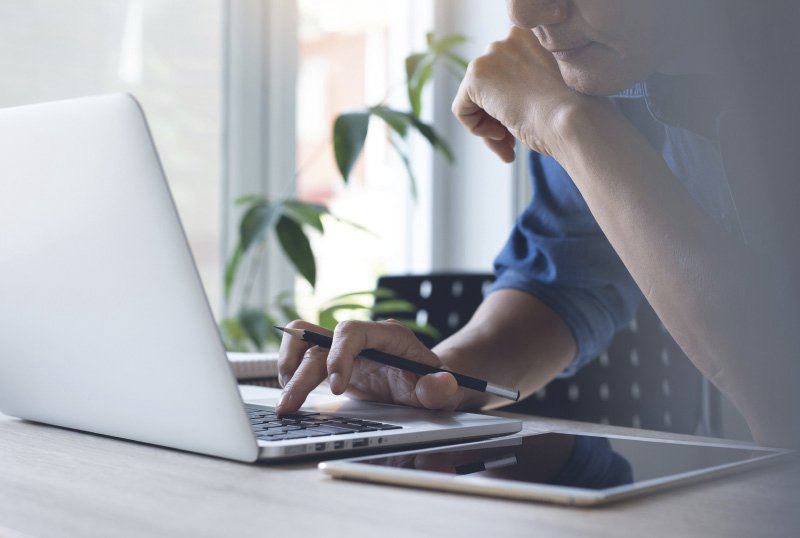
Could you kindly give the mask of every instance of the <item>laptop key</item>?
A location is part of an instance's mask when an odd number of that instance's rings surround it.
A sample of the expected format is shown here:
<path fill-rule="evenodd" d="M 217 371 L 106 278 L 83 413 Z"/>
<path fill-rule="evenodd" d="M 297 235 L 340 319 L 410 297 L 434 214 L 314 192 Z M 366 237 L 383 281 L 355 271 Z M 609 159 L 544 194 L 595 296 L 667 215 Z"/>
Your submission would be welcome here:
<path fill-rule="evenodd" d="M 325 433 L 329 435 L 336 435 L 354 433 L 353 430 L 344 429 L 342 428 L 330 427 L 326 425 L 322 425 L 311 428 L 307 428 L 303 431 L 314 432 L 320 432 Z"/>
<path fill-rule="evenodd" d="M 284 425 L 280 428 L 284 431 L 291 431 L 300 430 L 304 429 L 299 426 L 293 425 Z"/>
<path fill-rule="evenodd" d="M 363 427 L 359 425 L 354 425 L 346 423 L 340 422 L 329 422 L 324 425 L 328 427 L 333 427 L 347 429 L 353 431 L 360 431 Z"/>

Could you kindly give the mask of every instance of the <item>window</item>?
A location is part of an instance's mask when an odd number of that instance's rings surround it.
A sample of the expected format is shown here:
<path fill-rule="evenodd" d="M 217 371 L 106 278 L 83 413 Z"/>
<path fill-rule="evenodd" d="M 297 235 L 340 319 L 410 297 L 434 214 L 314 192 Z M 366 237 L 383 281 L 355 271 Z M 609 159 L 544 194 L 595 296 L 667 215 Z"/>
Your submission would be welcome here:
<path fill-rule="evenodd" d="M 126 91 L 132 93 L 144 108 L 199 269 L 213 307 L 218 311 L 221 285 L 220 256 L 220 152 L 221 123 L 220 112 L 222 67 L 221 62 L 223 0 L 72 0 L 66 3 L 47 0 L 7 0 L 0 3 L 0 32 L 3 42 L 0 52 L 0 71 L 4 76 L 0 88 L 0 106 L 5 107 L 110 92 Z"/>
<path fill-rule="evenodd" d="M 409 223 L 415 209 L 408 178 L 402 163 L 391 147 L 385 127 L 381 122 L 372 121 L 364 152 L 347 185 L 343 184 L 334 159 L 331 131 L 335 117 L 340 113 L 382 103 L 408 110 L 405 88 L 404 58 L 416 47 L 423 48 L 425 28 L 418 28 L 430 15 L 432 4 L 409 1 L 377 2 L 370 0 L 299 0 L 298 5 L 298 50 L 296 92 L 296 130 L 297 196 L 302 200 L 327 205 L 335 215 L 359 224 L 373 233 L 368 233 L 346 224 L 329 221 L 324 237 L 312 241 L 318 264 L 318 279 L 314 298 L 303 281 L 298 283 L 298 301 L 314 308 L 327 299 L 343 293 L 371 289 L 380 274 L 408 271 L 413 246 L 407 239 L 411 229 Z M 423 184 L 431 178 L 423 172 L 430 165 L 430 156 L 419 150 L 416 155 L 417 180 Z"/>
<path fill-rule="evenodd" d="M 429 95 L 423 113 L 452 144 L 458 162 L 451 172 L 438 171 L 435 187 L 431 153 L 425 142 L 411 144 L 420 197 L 413 202 L 404 168 L 381 134 L 382 124 L 373 122 L 365 152 L 345 189 L 334 166 L 330 141 L 331 121 L 338 112 L 386 101 L 393 106 L 406 108 L 403 61 L 408 52 L 424 48 L 424 34 L 440 21 L 439 33 L 463 32 L 474 39 L 475 28 L 463 28 L 463 17 L 482 27 L 489 11 L 505 21 L 502 6 L 489 9 L 476 0 L 451 6 L 443 11 L 431 0 L 144 0 L 7 0 L 0 3 L 0 65 L 4 81 L 0 88 L 0 107 L 117 91 L 132 92 L 143 105 L 208 295 L 218 317 L 226 314 L 222 298 L 222 267 L 232 250 L 240 214 L 232 202 L 241 194 L 264 193 L 274 198 L 290 194 L 329 205 L 334 213 L 372 230 L 374 235 L 333 223 L 322 241 L 315 241 L 320 273 L 316 296 L 298 286 L 310 307 L 335 294 L 372 287 L 378 274 L 489 265 L 492 255 L 480 252 L 479 262 L 463 263 L 459 253 L 475 250 L 476 226 L 485 237 L 486 224 L 469 217 L 478 213 L 470 208 L 462 223 L 450 207 L 481 184 L 474 206 L 484 205 L 487 196 L 505 196 L 496 184 L 474 183 L 468 177 L 477 169 L 482 177 L 500 177 L 495 170 L 473 164 L 475 151 L 465 151 L 458 131 L 450 133 L 449 94 L 435 105 Z M 286 261 L 277 253 L 262 274 L 259 295 L 264 301 L 298 287 Z M 485 43 L 475 40 L 470 45 L 478 53 Z M 484 251 L 497 251 L 495 240 Z M 479 19 L 469 14 L 484 11 Z"/>

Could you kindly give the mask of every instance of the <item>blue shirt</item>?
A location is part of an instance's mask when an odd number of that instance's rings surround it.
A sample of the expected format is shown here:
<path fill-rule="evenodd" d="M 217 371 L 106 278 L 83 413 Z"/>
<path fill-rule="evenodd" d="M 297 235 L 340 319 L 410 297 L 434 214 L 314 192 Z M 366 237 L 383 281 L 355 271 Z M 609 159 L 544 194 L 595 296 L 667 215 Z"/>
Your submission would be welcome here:
<path fill-rule="evenodd" d="M 629 323 L 635 315 L 641 296 L 641 292 L 595 220 L 582 196 L 564 169 L 552 158 L 531 151 L 529 161 L 533 195 L 530 203 L 518 219 L 506 244 L 495 260 L 496 281 L 489 291 L 510 288 L 527 292 L 537 297 L 561 317 L 571 332 L 577 345 L 577 353 L 572 363 L 560 376 L 568 376 L 595 357 L 606 347 L 617 330 Z M 693 78 L 655 75 L 610 99 L 660 154 L 668 166 L 695 200 L 710 216 L 727 229 L 739 233 L 740 224 L 726 176 L 716 133 L 716 122 L 725 107 L 719 99 L 709 99 L 705 88 Z"/>

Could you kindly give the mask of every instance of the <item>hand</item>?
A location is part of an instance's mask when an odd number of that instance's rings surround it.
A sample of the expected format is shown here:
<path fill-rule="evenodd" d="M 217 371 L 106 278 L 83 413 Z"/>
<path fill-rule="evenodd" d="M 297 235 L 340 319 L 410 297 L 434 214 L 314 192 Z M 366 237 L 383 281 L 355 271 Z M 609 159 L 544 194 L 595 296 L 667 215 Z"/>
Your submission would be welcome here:
<path fill-rule="evenodd" d="M 442 364 L 438 357 L 418 340 L 412 331 L 394 320 L 380 322 L 348 321 L 339 323 L 333 333 L 333 342 L 331 350 L 319 347 L 286 334 L 283 338 L 278 358 L 279 380 L 284 390 L 277 406 L 278 414 L 289 414 L 298 410 L 311 390 L 327 378 L 333 394 L 345 394 L 352 398 L 434 409 L 455 409 L 463 397 L 463 391 L 450 373 L 439 373 L 421 376 L 357 357 L 363 349 L 376 349 L 422 363 L 438 366 Z M 330 331 L 299 320 L 289 323 L 288 328 L 303 329 L 330 335 Z"/>
<path fill-rule="evenodd" d="M 493 43 L 486 54 L 475 59 L 470 64 L 452 106 L 453 114 L 471 133 L 483 138 L 488 147 L 507 163 L 514 160 L 515 137 L 531 148 L 547 155 L 555 156 L 562 116 L 561 112 L 571 110 L 573 105 L 593 100 L 569 88 L 564 81 L 555 59 L 550 52 L 543 48 L 531 30 L 513 27 L 505 40 Z"/>

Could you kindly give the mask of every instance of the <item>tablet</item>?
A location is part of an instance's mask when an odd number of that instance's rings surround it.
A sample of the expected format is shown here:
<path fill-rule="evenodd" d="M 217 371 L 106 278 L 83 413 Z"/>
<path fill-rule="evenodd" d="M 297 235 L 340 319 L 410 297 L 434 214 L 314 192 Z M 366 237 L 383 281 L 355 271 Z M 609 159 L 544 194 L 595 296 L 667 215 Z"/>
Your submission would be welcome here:
<path fill-rule="evenodd" d="M 773 461 L 791 451 L 736 444 L 668 441 L 629 436 L 601 436 L 549 432 L 536 434 L 522 434 L 478 442 L 321 463 L 318 468 L 333 477 L 525 500 L 545 501 L 580 506 L 594 505 L 614 501 L 740 470 Z"/>

